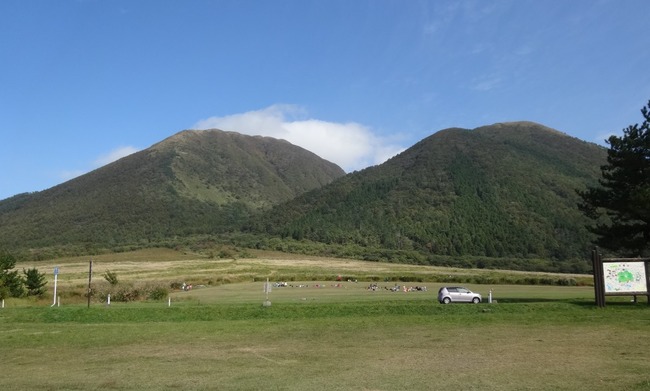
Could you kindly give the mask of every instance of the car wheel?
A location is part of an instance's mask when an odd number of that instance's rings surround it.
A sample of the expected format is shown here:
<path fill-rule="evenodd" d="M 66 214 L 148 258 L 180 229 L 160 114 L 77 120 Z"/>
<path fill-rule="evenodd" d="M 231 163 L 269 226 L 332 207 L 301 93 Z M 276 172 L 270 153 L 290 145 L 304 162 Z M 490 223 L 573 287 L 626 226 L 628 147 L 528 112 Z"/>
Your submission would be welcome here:
<path fill-rule="evenodd" d="M 445 297 L 443 300 L 443 304 L 449 304 L 451 301 L 452 300 L 448 297 Z"/>
<path fill-rule="evenodd" d="M 472 303 L 477 304 L 480 302 L 480 298 L 476 297 L 475 296 L 472 300 Z"/>

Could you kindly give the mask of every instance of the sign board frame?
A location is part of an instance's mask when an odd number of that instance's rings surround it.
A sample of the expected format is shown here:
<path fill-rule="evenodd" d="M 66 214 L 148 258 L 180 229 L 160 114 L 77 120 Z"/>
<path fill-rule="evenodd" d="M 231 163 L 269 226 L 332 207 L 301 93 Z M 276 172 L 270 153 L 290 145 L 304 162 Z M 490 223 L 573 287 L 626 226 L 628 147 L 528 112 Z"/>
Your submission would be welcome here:
<path fill-rule="evenodd" d="M 635 303 L 637 296 L 646 296 L 650 306 L 650 258 L 602 258 L 602 255 L 597 248 L 592 251 L 592 261 L 594 280 L 594 285 L 596 304 L 599 307 L 605 307 L 605 296 L 634 296 Z"/>

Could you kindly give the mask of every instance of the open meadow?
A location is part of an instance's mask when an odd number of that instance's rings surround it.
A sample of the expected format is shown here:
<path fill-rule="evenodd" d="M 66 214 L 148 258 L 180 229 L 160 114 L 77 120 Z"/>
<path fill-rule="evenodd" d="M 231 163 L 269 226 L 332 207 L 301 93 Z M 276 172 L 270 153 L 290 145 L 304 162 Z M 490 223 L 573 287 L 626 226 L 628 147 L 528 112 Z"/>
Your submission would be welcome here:
<path fill-rule="evenodd" d="M 132 253 L 110 254 L 93 257 L 93 284 L 106 284 L 101 275 L 109 270 L 117 274 L 121 284 L 192 284 L 192 291 L 173 290 L 163 300 L 106 303 L 95 297 L 88 308 L 84 295 L 88 285 L 89 258 L 72 258 L 17 265 L 21 268 L 36 267 L 47 273 L 49 297 L 41 299 L 8 299 L 0 313 L 0 353 L 3 390 L 388 390 L 397 389 L 430 390 L 451 388 L 462 390 L 650 390 L 650 308 L 643 297 L 636 305 L 628 298 L 608 298 L 606 309 L 596 308 L 589 276 L 565 276 L 479 270 L 451 269 L 251 252 L 250 258 L 219 259 L 167 250 L 147 250 Z M 435 298 L 440 285 L 465 285 L 483 295 L 482 304 L 439 304 Z M 51 269 L 59 266 L 58 285 L 61 306 L 53 306 Z M 287 282 L 285 287 L 274 286 L 268 296 L 271 306 L 262 306 L 267 297 L 263 289 L 267 276 L 271 282 Z M 558 281 L 571 280 L 571 285 L 540 285 L 539 281 Z M 506 283 L 527 278 L 535 285 Z M 490 289 L 497 303 L 486 303 Z"/>

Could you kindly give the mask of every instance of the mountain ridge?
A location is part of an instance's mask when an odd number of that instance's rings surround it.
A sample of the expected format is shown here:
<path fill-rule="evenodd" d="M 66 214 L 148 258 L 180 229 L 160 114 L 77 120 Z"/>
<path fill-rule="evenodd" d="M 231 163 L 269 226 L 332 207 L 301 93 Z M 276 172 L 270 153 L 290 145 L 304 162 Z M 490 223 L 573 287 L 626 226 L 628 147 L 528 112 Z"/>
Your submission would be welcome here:
<path fill-rule="evenodd" d="M 577 260 L 585 257 L 591 245 L 592 237 L 585 227 L 589 222 L 577 209 L 578 198 L 575 191 L 596 182 L 599 176 L 599 166 L 605 162 L 606 150 L 600 146 L 582 141 L 550 128 L 530 122 L 494 124 L 473 129 L 451 128 L 434 133 L 381 165 L 350 174 L 318 190 L 306 193 L 287 203 L 276 206 L 267 216 L 267 232 L 301 240 L 401 250 L 411 250 L 421 253 L 420 261 L 432 262 L 433 256 L 462 257 L 472 256 L 485 257 L 544 258 L 558 261 Z"/>
<path fill-rule="evenodd" d="M 35 194 L 18 195 L 0 202 L 0 247 L 17 248 L 61 245 L 118 247 L 122 245 L 160 243 L 171 238 L 220 233 L 254 235 L 256 244 L 264 247 L 270 237 L 339 247 L 342 255 L 366 259 L 435 264 L 451 262 L 455 265 L 478 267 L 485 258 L 495 267 L 582 272 L 588 267 L 584 260 L 594 239 L 585 227 L 589 223 L 577 208 L 577 191 L 597 182 L 607 152 L 604 148 L 530 121 L 491 124 L 473 129 L 449 128 L 433 133 L 384 163 L 347 174 L 337 166 L 283 140 L 216 130 L 205 131 L 187 130 L 175 134 L 143 150 L 66 183 Z"/>
<path fill-rule="evenodd" d="M 302 192 L 321 186 L 345 174 L 340 167 L 290 143 L 269 138 L 258 138 L 214 129 L 203 131 L 182 131 L 152 146 L 61 184 L 40 192 L 19 195 L 0 202 L 0 247 L 14 248 L 27 245 L 35 247 L 72 243 L 88 245 L 112 246 L 122 243 L 157 240 L 172 236 L 216 232 L 234 227 L 256 210 L 287 200 Z"/>

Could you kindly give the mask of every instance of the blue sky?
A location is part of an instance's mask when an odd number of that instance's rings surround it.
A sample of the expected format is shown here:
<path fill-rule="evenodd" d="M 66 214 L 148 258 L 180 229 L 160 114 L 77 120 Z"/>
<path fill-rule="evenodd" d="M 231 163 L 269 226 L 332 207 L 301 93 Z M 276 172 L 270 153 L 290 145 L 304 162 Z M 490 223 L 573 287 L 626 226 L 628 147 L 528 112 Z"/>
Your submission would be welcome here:
<path fill-rule="evenodd" d="M 2 0 L 0 8 L 0 200 L 22 192 L 41 191 L 135 151 L 144 149 L 182 130 L 214 128 L 286 139 L 338 164 L 348 172 L 376 164 L 443 128 L 454 127 L 474 128 L 499 122 L 526 120 L 538 122 L 581 139 L 602 144 L 603 139 L 642 119 L 639 110 L 650 100 L 650 37 L 647 31 L 648 0 L 503 0 L 497 1 L 335 0 L 129 1 L 111 0 Z"/>

